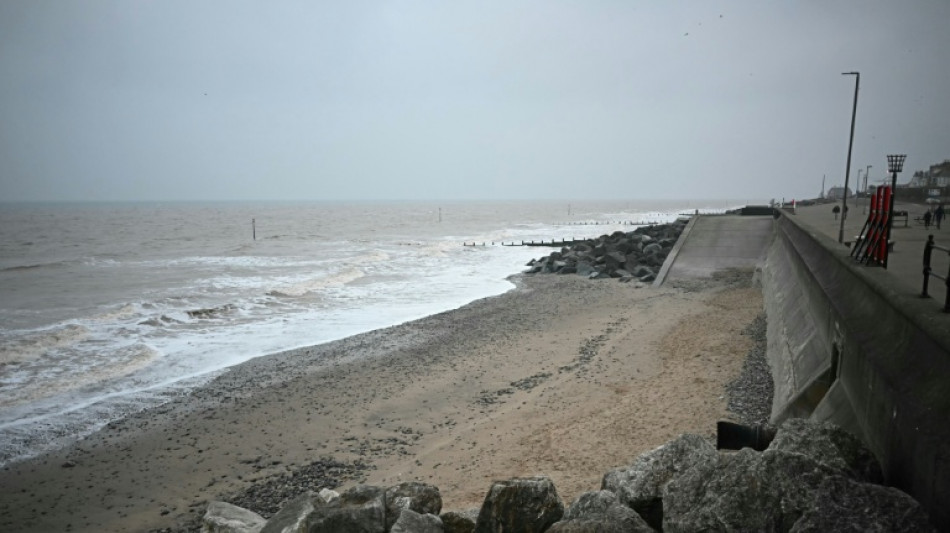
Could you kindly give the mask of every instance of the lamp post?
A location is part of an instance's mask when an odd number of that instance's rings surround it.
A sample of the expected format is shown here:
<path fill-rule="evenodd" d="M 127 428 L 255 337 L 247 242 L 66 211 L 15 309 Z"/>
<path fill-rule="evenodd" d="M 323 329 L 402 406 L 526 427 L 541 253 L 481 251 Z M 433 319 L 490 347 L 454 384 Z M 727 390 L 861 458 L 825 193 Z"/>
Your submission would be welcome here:
<path fill-rule="evenodd" d="M 847 195 L 849 183 L 851 159 L 852 153 L 857 104 L 860 76 L 860 72 L 846 72 L 841 75 L 852 75 L 856 76 L 855 90 L 853 104 L 853 108 L 851 124 L 849 145 L 846 170 L 846 178 L 842 202 L 842 214 L 838 237 L 839 243 L 843 243 L 844 227 L 847 216 Z"/>
<path fill-rule="evenodd" d="M 872 166 L 867 164 L 864 178 L 863 189 L 862 189 L 865 195 L 865 199 L 866 199 L 864 208 L 864 212 L 866 215 L 869 204 L 869 196 L 867 188 L 867 184 L 869 177 L 869 171 Z"/>
<path fill-rule="evenodd" d="M 901 172 L 907 154 L 900 155 L 887 155 L 888 165 L 888 170 L 892 173 L 891 186 L 891 194 L 887 228 L 885 246 L 889 247 L 891 231 L 893 224 L 894 206 L 896 198 L 896 186 L 897 174 Z M 883 268 L 887 268 L 889 249 L 884 255 L 884 261 Z"/>

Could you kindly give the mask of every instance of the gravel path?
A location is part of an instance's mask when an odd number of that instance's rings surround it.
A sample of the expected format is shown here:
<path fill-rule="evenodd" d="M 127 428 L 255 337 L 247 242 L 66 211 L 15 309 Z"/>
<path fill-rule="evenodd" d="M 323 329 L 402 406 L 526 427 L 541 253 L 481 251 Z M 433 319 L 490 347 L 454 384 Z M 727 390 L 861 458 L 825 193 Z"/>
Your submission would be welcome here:
<path fill-rule="evenodd" d="M 766 424 L 770 419 L 774 390 L 772 375 L 766 359 L 766 316 L 762 312 L 742 333 L 751 337 L 754 343 L 743 364 L 741 375 L 727 385 L 728 397 L 728 409 L 737 416 L 740 421 L 748 425 Z"/>

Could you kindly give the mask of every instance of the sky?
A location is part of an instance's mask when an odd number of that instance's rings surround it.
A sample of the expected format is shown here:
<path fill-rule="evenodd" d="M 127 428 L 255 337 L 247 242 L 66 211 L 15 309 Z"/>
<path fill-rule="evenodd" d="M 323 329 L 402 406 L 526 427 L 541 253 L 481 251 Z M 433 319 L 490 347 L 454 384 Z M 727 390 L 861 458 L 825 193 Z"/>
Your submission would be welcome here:
<path fill-rule="evenodd" d="M 871 164 L 870 184 L 887 177 L 886 154 L 908 154 L 901 182 L 950 156 L 950 1 L 775 1 L 454 1 L 0 0 L 0 202 L 38 201 L 477 200 L 813 198 L 845 180 L 856 77 L 842 72 L 861 72 L 849 185 Z"/>

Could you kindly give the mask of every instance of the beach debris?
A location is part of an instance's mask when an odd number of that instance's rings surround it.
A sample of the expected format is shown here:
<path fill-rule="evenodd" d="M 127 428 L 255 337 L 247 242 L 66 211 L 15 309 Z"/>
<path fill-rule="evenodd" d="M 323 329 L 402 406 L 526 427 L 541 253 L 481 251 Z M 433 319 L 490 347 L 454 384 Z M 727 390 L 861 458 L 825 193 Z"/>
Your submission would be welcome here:
<path fill-rule="evenodd" d="M 485 499 L 476 522 L 475 533 L 490 533 L 515 531 L 527 533 L 541 533 L 560 520 L 564 513 L 564 506 L 553 483 L 548 477 L 536 476 L 537 477 L 517 478 L 493 483 Z"/>
<path fill-rule="evenodd" d="M 330 494 L 323 493 L 329 487 L 338 487 L 347 481 L 361 478 L 370 466 L 358 461 L 350 463 L 339 461 L 328 457 L 316 460 L 296 468 L 293 472 L 280 474 L 267 478 L 238 493 L 228 495 L 220 498 L 236 505 L 252 510 L 266 518 L 274 516 L 286 502 L 306 491 L 324 487 L 319 493 L 328 502 Z M 261 456 L 246 460 L 254 462 L 261 462 Z"/>
<path fill-rule="evenodd" d="M 546 379 L 550 378 L 552 374 L 547 372 L 542 372 L 510 383 L 511 386 L 524 391 L 528 391 L 542 384 Z"/>

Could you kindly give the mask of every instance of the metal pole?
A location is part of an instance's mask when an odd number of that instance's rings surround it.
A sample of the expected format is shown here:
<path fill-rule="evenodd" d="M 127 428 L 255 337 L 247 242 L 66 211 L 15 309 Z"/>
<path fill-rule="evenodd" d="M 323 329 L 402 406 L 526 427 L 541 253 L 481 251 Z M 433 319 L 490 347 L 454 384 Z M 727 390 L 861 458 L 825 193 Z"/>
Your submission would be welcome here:
<path fill-rule="evenodd" d="M 845 221 L 847 217 L 847 195 L 849 183 L 852 152 L 855 125 L 856 113 L 860 76 L 860 72 L 848 72 L 841 75 L 856 75 L 856 80 L 853 107 L 849 145 L 846 170 L 846 178 L 842 201 L 842 215 L 838 237 L 839 243 L 843 243 L 844 229 Z"/>
<path fill-rule="evenodd" d="M 867 210 L 870 200 L 868 193 L 867 184 L 869 176 L 869 169 L 872 168 L 872 165 L 867 165 L 864 178 L 863 189 L 866 199 L 864 213 L 866 214 Z"/>
<path fill-rule="evenodd" d="M 895 170 L 892 174 L 890 204 L 889 209 L 886 236 L 885 241 L 885 249 L 883 267 L 886 270 L 888 266 L 888 260 L 890 249 L 891 233 L 893 224 L 894 206 L 896 199 L 896 187 L 897 173 Z"/>

